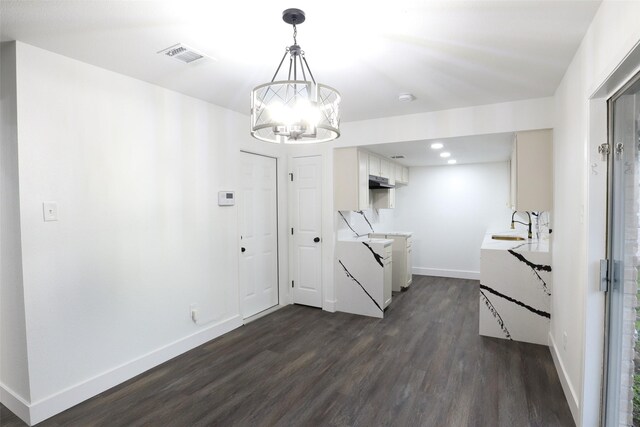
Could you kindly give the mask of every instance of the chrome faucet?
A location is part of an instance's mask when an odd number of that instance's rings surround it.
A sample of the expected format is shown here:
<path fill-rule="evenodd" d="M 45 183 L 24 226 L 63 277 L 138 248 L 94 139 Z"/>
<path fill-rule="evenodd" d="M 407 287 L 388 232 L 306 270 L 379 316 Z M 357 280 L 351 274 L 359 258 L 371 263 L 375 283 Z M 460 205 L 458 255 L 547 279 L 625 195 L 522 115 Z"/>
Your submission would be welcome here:
<path fill-rule="evenodd" d="M 528 226 L 528 238 L 532 240 L 532 225 L 531 214 L 527 211 L 523 211 L 528 215 L 529 221 L 527 225 L 526 223 L 519 221 L 515 220 L 515 214 L 519 211 L 514 211 L 512 215 L 511 222 L 511 229 L 515 229 L 515 223 L 523 224 Z"/>

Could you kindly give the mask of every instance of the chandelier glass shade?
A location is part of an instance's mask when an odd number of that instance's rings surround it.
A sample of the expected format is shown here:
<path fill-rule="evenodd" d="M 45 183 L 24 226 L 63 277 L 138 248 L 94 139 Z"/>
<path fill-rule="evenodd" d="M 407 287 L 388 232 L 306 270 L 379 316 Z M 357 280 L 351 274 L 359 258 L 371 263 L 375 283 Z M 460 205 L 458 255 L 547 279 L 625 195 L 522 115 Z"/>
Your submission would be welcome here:
<path fill-rule="evenodd" d="M 251 133 L 253 137 L 263 141 L 275 143 L 313 143 L 329 141 L 340 137 L 340 115 L 339 106 L 341 97 L 338 91 L 331 87 L 316 82 L 306 60 L 304 52 L 296 42 L 297 30 L 295 25 L 304 22 L 305 13 L 298 9 L 288 9 L 283 12 L 283 20 L 294 26 L 294 44 L 285 49 L 285 53 L 271 81 L 253 88 L 251 95 Z M 289 56 L 289 68 L 286 80 L 275 80 L 288 54 Z"/>

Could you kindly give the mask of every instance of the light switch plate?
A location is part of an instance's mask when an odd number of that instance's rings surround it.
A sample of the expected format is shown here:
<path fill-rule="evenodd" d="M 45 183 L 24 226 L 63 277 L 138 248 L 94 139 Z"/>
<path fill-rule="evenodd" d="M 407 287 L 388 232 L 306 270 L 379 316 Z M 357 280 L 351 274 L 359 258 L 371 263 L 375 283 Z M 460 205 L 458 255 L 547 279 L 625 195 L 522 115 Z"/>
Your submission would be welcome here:
<path fill-rule="evenodd" d="M 50 221 L 57 221 L 58 219 L 58 210 L 57 203 L 55 202 L 43 202 L 43 212 L 44 220 L 45 222 Z"/>

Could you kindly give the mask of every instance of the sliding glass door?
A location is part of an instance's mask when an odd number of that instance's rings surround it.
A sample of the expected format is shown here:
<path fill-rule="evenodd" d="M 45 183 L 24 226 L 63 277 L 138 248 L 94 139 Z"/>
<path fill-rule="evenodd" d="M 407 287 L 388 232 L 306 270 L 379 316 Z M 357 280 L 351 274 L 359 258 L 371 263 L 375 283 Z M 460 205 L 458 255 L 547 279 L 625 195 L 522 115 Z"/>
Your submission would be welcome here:
<path fill-rule="evenodd" d="M 609 284 L 607 295 L 606 368 L 604 397 L 605 407 L 605 426 L 638 425 L 638 420 L 634 421 L 633 413 L 635 365 L 636 300 L 638 289 L 639 236 L 640 170 L 639 156 L 640 140 L 640 76 L 637 76 L 609 100 L 609 183 L 608 236 Z"/>

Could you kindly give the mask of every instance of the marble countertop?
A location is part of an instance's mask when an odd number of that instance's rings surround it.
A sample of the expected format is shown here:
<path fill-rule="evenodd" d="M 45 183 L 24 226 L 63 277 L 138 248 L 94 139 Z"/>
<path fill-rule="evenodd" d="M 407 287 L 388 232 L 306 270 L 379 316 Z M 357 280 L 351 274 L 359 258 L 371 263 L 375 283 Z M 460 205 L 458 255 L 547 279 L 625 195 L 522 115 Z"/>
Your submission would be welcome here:
<path fill-rule="evenodd" d="M 538 252 L 549 253 L 549 239 L 543 239 L 539 240 L 535 239 L 526 239 L 526 233 L 501 230 L 491 230 L 486 233 L 482 244 L 481 249 L 486 250 L 512 250 L 518 252 Z M 502 235 L 517 236 L 525 238 L 525 240 L 498 240 L 492 239 L 492 235 Z"/>
<path fill-rule="evenodd" d="M 385 246 L 393 244 L 393 240 L 391 239 L 371 238 L 364 236 L 364 237 L 349 239 L 340 239 L 337 241 L 342 242 L 364 243 L 375 244 L 380 244 L 383 246 Z"/>
<path fill-rule="evenodd" d="M 412 232 L 397 231 L 394 231 L 390 232 L 382 232 L 368 233 L 371 235 L 382 235 L 395 236 L 410 237 L 412 236 Z"/>

